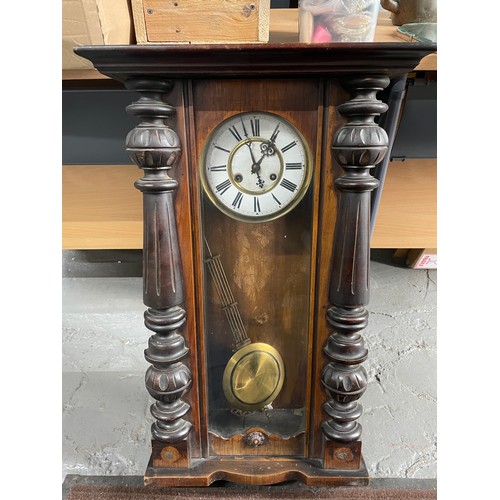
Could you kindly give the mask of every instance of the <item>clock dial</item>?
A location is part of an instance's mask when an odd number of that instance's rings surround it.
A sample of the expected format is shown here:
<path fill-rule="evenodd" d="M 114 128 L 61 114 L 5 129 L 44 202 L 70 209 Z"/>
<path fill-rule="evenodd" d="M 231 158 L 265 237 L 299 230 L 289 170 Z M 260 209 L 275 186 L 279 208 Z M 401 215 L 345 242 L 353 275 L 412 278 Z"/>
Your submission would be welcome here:
<path fill-rule="evenodd" d="M 294 208 L 303 197 L 311 181 L 312 169 L 309 149 L 301 133 L 289 122 L 281 116 L 265 112 L 237 114 L 225 120 L 214 129 L 208 139 L 202 155 L 201 164 L 201 177 L 204 188 L 211 201 L 225 214 L 236 219 L 251 222 L 267 221 L 277 218 Z"/>

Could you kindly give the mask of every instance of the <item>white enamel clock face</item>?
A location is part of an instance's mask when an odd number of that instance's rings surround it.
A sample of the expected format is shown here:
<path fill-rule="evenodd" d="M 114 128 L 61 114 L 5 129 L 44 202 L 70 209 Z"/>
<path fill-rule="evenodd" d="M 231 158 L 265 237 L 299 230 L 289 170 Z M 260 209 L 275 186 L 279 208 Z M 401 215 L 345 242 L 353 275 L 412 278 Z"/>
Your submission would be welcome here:
<path fill-rule="evenodd" d="M 200 166 L 202 183 L 207 194 L 214 204 L 227 215 L 236 219 L 251 222 L 269 221 L 286 213 L 296 206 L 303 197 L 311 181 L 312 171 L 309 149 L 301 133 L 289 122 L 280 116 L 265 112 L 249 112 L 235 115 L 227 119 L 215 128 L 209 137 L 205 146 Z"/>

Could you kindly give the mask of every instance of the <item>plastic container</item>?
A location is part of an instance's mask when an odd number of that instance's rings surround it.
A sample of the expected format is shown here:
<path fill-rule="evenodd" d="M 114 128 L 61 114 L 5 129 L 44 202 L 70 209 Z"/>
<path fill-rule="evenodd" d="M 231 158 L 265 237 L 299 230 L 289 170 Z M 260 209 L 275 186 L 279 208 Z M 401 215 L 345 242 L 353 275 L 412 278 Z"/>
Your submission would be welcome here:
<path fill-rule="evenodd" d="M 356 42 L 373 42 L 375 30 L 379 9 L 379 0 L 299 0 L 299 41 L 307 43 Z"/>

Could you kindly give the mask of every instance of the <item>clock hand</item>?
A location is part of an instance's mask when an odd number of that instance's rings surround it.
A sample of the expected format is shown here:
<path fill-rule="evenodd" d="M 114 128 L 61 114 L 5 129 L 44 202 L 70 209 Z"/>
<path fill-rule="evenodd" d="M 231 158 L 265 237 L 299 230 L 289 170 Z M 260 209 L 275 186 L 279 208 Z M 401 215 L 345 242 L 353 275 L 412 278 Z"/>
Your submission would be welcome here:
<path fill-rule="evenodd" d="M 263 154 L 261 158 L 256 162 L 252 165 L 252 173 L 258 173 L 260 170 L 260 165 L 262 161 L 266 156 L 266 154 Z"/>
<path fill-rule="evenodd" d="M 252 141 L 248 142 L 246 144 L 249 148 L 252 160 L 252 164 L 255 164 L 256 162 L 254 154 L 252 148 L 251 143 L 252 145 Z"/>
<path fill-rule="evenodd" d="M 248 146 L 250 153 L 252 161 L 252 165 L 251 172 L 252 174 L 256 174 L 258 179 L 257 184 L 261 189 L 264 187 L 264 182 L 260 176 L 259 173 L 260 169 L 260 165 L 265 155 L 265 154 L 257 161 L 256 161 L 252 147 L 252 141 L 246 142 L 247 147 Z"/>
<path fill-rule="evenodd" d="M 273 156 L 275 153 L 276 144 L 274 143 L 272 139 L 268 141 L 261 144 L 261 151 L 267 156 Z"/>
<path fill-rule="evenodd" d="M 258 179 L 257 184 L 261 189 L 263 188 L 265 183 L 262 179 L 259 174 L 260 170 L 260 165 L 266 154 L 263 154 L 261 158 L 257 162 L 252 165 L 252 169 L 251 170 L 252 174 L 256 174 Z"/>

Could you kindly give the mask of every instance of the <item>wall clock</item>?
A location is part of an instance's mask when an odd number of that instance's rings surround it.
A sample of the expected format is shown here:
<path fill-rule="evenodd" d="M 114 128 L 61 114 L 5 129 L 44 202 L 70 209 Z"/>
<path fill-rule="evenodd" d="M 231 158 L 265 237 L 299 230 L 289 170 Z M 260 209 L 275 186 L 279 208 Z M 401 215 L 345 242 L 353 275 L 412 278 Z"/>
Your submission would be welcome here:
<path fill-rule="evenodd" d="M 231 217 L 250 222 L 268 221 L 283 215 L 295 207 L 303 197 L 310 183 L 312 171 L 309 149 L 301 133 L 285 119 L 278 115 L 261 112 L 248 112 L 232 116 L 216 127 L 207 141 L 201 161 L 201 177 L 206 193 L 219 209 Z"/>
<path fill-rule="evenodd" d="M 139 98 L 126 109 L 140 120 L 125 140 L 130 159 L 144 171 L 136 183 L 144 198 L 144 281 L 145 325 L 152 333 L 144 356 L 150 365 L 146 373 L 146 387 L 152 397 L 152 451 L 144 482 L 162 485 L 208 485 L 219 479 L 252 484 L 269 484 L 296 479 L 311 485 L 366 484 L 368 476 L 361 449 L 360 400 L 369 382 L 363 364 L 368 354 L 362 338 L 368 323 L 370 194 L 379 185 L 369 172 L 385 156 L 389 139 L 376 120 L 388 107 L 376 97 L 395 78 L 404 77 L 424 56 L 436 50 L 435 45 L 395 43 L 362 44 L 175 45 L 80 47 L 75 52 L 91 60 L 97 69 L 139 93 Z"/>

